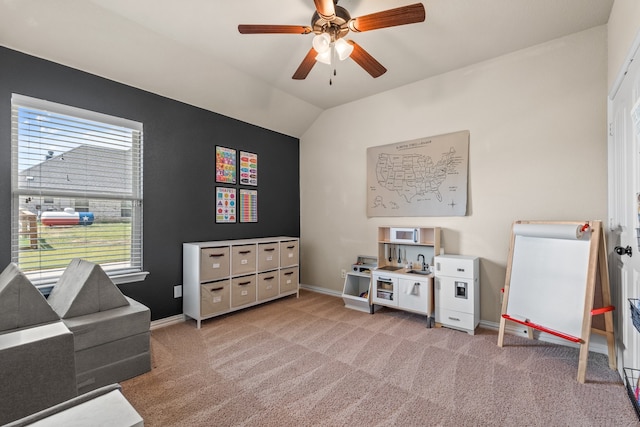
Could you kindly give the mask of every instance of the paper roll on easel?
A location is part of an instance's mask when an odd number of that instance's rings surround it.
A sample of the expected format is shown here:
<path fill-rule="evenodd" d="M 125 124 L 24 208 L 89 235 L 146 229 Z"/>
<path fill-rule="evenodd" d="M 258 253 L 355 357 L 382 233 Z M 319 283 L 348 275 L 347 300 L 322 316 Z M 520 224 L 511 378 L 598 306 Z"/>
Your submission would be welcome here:
<path fill-rule="evenodd" d="M 588 224 L 581 225 L 569 224 L 515 224 L 513 227 L 513 231 L 515 235 L 531 237 L 549 238 L 573 240 L 582 240 L 589 237 L 589 228 Z"/>

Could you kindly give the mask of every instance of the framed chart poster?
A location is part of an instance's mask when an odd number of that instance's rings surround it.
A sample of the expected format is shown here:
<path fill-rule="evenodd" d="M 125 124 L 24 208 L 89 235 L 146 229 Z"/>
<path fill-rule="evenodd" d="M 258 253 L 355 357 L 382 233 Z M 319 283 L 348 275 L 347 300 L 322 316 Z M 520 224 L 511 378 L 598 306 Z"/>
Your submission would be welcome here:
<path fill-rule="evenodd" d="M 258 155 L 250 152 L 240 151 L 240 160 L 239 164 L 240 170 L 239 174 L 240 176 L 240 184 L 256 186 L 258 185 Z"/>
<path fill-rule="evenodd" d="M 216 161 L 216 183 L 236 184 L 236 150 L 218 146 L 216 146 L 215 163 Z"/>
<path fill-rule="evenodd" d="M 236 212 L 237 203 L 236 196 L 236 189 L 234 188 L 216 187 L 216 223 L 235 223 L 237 215 Z"/>
<path fill-rule="evenodd" d="M 246 223 L 247 222 L 258 222 L 257 196 L 257 190 L 240 189 L 240 222 Z"/>

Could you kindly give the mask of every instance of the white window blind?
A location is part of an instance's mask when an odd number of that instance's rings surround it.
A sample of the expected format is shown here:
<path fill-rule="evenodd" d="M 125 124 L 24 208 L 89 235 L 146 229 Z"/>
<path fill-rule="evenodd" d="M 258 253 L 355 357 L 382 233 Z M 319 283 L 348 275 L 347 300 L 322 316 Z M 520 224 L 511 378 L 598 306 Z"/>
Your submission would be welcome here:
<path fill-rule="evenodd" d="M 100 264 L 110 276 L 118 276 L 142 271 L 142 124 L 128 120 L 14 94 L 12 98 L 12 259 L 36 285 L 54 283 L 73 258 L 81 258 Z"/>

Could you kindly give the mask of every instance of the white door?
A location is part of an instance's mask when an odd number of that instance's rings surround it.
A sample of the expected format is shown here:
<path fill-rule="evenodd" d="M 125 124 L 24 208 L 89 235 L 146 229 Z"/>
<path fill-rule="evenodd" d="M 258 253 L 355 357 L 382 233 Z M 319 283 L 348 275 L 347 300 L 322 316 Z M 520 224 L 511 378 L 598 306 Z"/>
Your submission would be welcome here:
<path fill-rule="evenodd" d="M 640 52 L 636 52 L 635 56 L 619 88 L 609 102 L 609 213 L 609 230 L 607 238 L 608 242 L 610 278 L 613 304 L 617 307 L 614 313 L 615 330 L 617 345 L 617 365 L 621 372 L 623 367 L 640 369 L 640 332 L 634 328 L 628 299 L 640 298 L 640 172 L 640 123 L 634 120 L 633 113 L 640 117 L 640 108 L 634 107 L 640 98 Z"/>

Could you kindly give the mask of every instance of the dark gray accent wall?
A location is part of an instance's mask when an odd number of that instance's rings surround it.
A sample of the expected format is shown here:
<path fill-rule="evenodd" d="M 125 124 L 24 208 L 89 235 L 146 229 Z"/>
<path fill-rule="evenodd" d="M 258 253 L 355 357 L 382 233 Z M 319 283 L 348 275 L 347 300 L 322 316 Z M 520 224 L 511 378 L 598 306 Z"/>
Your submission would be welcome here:
<path fill-rule="evenodd" d="M 0 46 L 0 270 L 10 262 L 11 174 L 11 94 L 15 93 L 138 121 L 144 124 L 144 269 L 150 273 L 145 281 L 119 286 L 124 293 L 150 307 L 153 320 L 182 313 L 182 300 L 173 298 L 173 286 L 182 283 L 182 242 L 300 235 L 299 160 L 299 143 L 298 139 L 93 75 L 5 48 Z M 259 174 L 257 187 L 231 186 L 258 190 L 258 223 L 216 224 L 214 215 L 215 201 L 215 165 L 215 145 L 252 152 L 258 155 Z"/>

